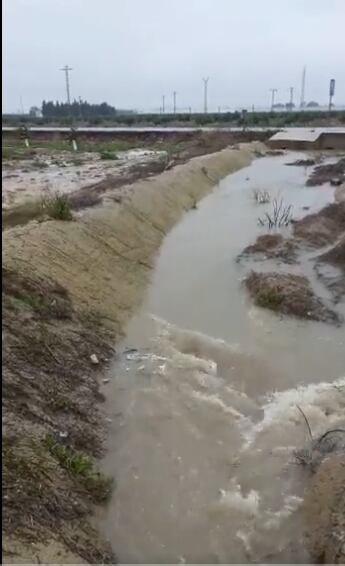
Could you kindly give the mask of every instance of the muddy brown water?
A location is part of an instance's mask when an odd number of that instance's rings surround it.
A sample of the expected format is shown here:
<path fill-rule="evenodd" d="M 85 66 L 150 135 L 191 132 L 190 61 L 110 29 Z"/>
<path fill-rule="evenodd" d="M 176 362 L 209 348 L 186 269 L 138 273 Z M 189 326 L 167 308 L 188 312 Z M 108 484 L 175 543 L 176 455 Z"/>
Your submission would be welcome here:
<path fill-rule="evenodd" d="M 304 186 L 308 170 L 284 165 L 304 155 L 294 153 L 278 157 L 266 157 L 228 177 L 172 230 L 162 245 L 142 309 L 129 323 L 125 340 L 110 372 L 110 381 L 105 386 L 109 425 L 108 451 L 103 463 L 104 470 L 116 476 L 117 487 L 106 513 L 101 519 L 101 528 L 112 544 L 120 563 L 186 563 L 309 562 L 301 538 L 300 505 L 308 477 L 306 472 L 294 463 L 293 450 L 303 447 L 308 435 L 296 405 L 303 407 L 314 434 L 344 421 L 345 353 L 345 330 L 324 324 L 281 317 L 253 306 L 241 283 L 251 265 L 248 261 L 235 262 L 239 253 L 265 231 L 256 221 L 272 205 L 256 205 L 252 197 L 253 189 L 267 190 L 294 205 L 294 218 L 305 216 L 307 205 L 314 212 L 333 199 L 334 189 L 328 185 L 310 188 Z M 316 277 L 308 254 L 302 254 L 299 263 L 288 270 L 307 272 L 316 291 L 327 301 L 331 299 Z M 277 264 L 254 264 L 261 269 L 277 268 Z"/>

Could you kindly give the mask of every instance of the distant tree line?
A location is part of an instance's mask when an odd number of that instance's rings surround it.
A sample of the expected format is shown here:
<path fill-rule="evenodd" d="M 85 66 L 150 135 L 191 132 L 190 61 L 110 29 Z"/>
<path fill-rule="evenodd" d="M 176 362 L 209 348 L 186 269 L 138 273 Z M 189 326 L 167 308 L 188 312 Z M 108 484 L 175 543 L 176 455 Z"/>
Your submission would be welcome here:
<path fill-rule="evenodd" d="M 322 125 L 329 117 L 328 113 L 316 109 L 305 111 L 294 109 L 290 111 L 276 109 L 272 112 L 241 112 L 205 113 L 151 114 L 139 114 L 134 112 L 117 110 L 113 115 L 97 115 L 90 116 L 78 114 L 73 116 L 71 114 L 57 115 L 44 114 L 40 117 L 17 115 L 2 115 L 3 125 L 21 126 L 26 125 L 50 125 L 75 127 L 82 126 L 155 126 L 184 125 L 193 127 L 219 125 L 235 127 L 246 127 L 257 126 L 277 128 L 278 127 L 312 125 Z M 332 117 L 333 123 L 345 124 L 345 110 L 332 110 Z"/>
<path fill-rule="evenodd" d="M 57 118 L 55 119 L 64 118 L 73 118 L 81 120 L 97 118 L 111 118 L 115 117 L 117 113 L 115 108 L 105 102 L 98 104 L 91 104 L 86 101 L 80 100 L 74 100 L 71 104 L 51 101 L 43 101 L 42 106 L 42 117 L 48 119 Z"/>

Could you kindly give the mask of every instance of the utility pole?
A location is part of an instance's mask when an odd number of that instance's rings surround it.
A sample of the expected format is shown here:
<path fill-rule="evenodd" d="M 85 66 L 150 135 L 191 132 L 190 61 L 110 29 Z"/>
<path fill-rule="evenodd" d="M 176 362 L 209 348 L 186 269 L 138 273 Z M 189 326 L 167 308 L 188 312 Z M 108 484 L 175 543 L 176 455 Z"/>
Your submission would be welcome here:
<path fill-rule="evenodd" d="M 165 111 L 165 95 L 162 95 L 162 112 L 164 115 Z"/>
<path fill-rule="evenodd" d="M 175 90 L 173 93 L 173 113 L 176 114 L 176 96 L 177 94 Z"/>
<path fill-rule="evenodd" d="M 306 73 L 306 66 L 304 66 L 303 69 L 302 75 L 301 92 L 300 109 L 304 108 L 305 104 L 305 91 Z"/>
<path fill-rule="evenodd" d="M 331 112 L 333 104 L 333 97 L 335 93 L 335 79 L 331 79 L 330 81 L 329 92 L 329 112 Z"/>
<path fill-rule="evenodd" d="M 82 100 L 80 96 L 79 97 L 78 99 L 79 103 L 79 108 L 80 116 L 81 120 L 83 118 L 82 111 Z"/>
<path fill-rule="evenodd" d="M 20 106 L 22 115 L 24 115 L 25 111 L 24 112 L 24 108 L 22 96 L 20 96 Z"/>
<path fill-rule="evenodd" d="M 277 93 L 278 89 L 276 88 L 272 88 L 270 89 L 271 95 L 271 111 L 275 110 L 274 109 L 275 95 Z"/>
<path fill-rule="evenodd" d="M 290 111 L 292 111 L 293 110 L 293 106 L 294 102 L 293 103 L 294 97 L 294 87 L 290 87 L 289 89 L 290 93 Z"/>
<path fill-rule="evenodd" d="M 208 98 L 207 100 L 208 94 L 208 85 L 209 77 L 202 79 L 204 84 L 204 113 L 207 114 L 208 110 Z"/>
<path fill-rule="evenodd" d="M 65 73 L 66 88 L 67 102 L 69 106 L 71 104 L 70 95 L 70 90 L 69 75 L 69 71 L 73 70 L 68 65 L 64 65 L 66 66 L 59 70 L 62 71 Z"/>

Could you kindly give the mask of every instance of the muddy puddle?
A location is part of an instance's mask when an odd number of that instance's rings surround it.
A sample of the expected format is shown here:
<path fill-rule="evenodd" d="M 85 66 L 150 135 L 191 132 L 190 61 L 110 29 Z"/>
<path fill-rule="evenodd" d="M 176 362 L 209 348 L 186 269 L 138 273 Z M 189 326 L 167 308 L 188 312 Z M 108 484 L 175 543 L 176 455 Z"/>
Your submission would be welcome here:
<path fill-rule="evenodd" d="M 304 447 L 308 432 L 296 404 L 306 413 L 314 435 L 344 421 L 345 354 L 345 328 L 281 317 L 253 305 L 242 285 L 251 263 L 236 261 L 241 251 L 267 230 L 258 225 L 257 219 L 270 205 L 257 205 L 253 198 L 253 189 L 265 190 L 292 205 L 295 219 L 320 209 L 333 199 L 334 188 L 329 185 L 306 187 L 305 180 L 310 171 L 300 167 L 286 167 L 285 163 L 306 157 L 302 154 L 291 153 L 283 156 L 258 159 L 250 166 L 228 177 L 172 230 L 163 243 L 142 310 L 129 323 L 126 336 L 104 388 L 106 394 L 109 425 L 108 451 L 103 467 L 116 477 L 117 486 L 106 514 L 101 520 L 102 528 L 122 563 L 186 563 L 309 562 L 301 537 L 300 508 L 308 474 L 294 459 L 294 449 Z M 304 270 L 318 294 L 328 301 L 330 297 L 310 266 L 310 253 L 302 255 L 300 263 L 288 268 L 297 274 Z M 284 265 L 266 262 L 260 268 L 288 269 Z"/>

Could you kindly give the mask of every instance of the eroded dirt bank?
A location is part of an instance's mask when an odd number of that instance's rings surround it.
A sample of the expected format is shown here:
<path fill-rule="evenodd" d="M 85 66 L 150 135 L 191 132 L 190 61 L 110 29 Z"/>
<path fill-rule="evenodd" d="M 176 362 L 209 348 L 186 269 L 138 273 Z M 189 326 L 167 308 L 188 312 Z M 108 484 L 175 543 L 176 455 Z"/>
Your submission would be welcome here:
<path fill-rule="evenodd" d="M 107 202 L 105 206 L 95 208 L 73 222 L 52 221 L 40 223 L 32 222 L 25 226 L 10 229 L 4 233 L 3 260 L 3 301 L 4 370 L 3 391 L 4 415 L 3 442 L 4 474 L 4 561 L 9 562 L 112 562 L 114 557 L 108 546 L 91 527 L 88 518 L 94 506 L 106 500 L 111 486 L 110 479 L 99 473 L 95 462 L 101 451 L 104 421 L 97 403 L 102 400 L 97 387 L 113 351 L 114 340 L 121 333 L 124 323 L 140 300 L 142 291 L 149 278 L 152 259 L 166 233 L 185 210 L 189 209 L 224 176 L 250 163 L 261 144 L 254 144 L 235 149 L 227 149 L 213 155 L 195 159 L 149 180 L 136 183 L 121 203 Z"/>
<path fill-rule="evenodd" d="M 344 564 L 345 558 L 345 519 L 344 515 L 345 501 L 345 469 L 344 446 L 342 452 L 324 460 L 312 480 L 306 492 L 303 508 L 304 518 L 306 529 L 306 542 L 312 558 L 316 563 L 335 564 Z"/>

